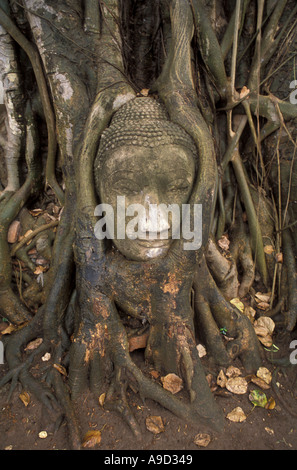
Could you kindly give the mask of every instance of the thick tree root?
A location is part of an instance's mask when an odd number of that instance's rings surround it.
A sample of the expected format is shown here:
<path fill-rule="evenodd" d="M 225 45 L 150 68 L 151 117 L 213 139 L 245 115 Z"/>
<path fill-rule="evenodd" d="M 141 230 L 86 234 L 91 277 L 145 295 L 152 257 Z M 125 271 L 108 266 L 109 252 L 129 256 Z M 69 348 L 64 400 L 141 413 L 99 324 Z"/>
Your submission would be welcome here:
<path fill-rule="evenodd" d="M 198 334 L 205 343 L 207 350 L 215 363 L 224 366 L 228 366 L 236 357 L 240 358 L 247 372 L 255 372 L 261 364 L 262 360 L 262 354 L 259 342 L 249 319 L 223 297 L 213 280 L 208 270 L 205 260 L 202 260 L 196 274 L 194 286 L 195 292 L 195 310 Z M 224 336 L 220 333 L 223 328 L 230 340 L 226 343 Z"/>

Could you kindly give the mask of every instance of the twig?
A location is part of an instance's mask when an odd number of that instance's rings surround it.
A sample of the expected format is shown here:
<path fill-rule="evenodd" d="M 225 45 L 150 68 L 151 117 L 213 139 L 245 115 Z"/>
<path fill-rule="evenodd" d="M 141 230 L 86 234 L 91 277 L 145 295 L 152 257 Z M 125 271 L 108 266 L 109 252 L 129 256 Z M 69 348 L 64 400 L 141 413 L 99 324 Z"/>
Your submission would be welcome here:
<path fill-rule="evenodd" d="M 31 240 L 38 234 L 43 231 L 57 226 L 59 223 L 58 219 L 47 224 L 45 224 L 37 228 L 30 233 L 26 236 L 16 245 L 12 248 L 11 252 L 11 256 L 14 256 L 17 251 L 23 246 Z"/>

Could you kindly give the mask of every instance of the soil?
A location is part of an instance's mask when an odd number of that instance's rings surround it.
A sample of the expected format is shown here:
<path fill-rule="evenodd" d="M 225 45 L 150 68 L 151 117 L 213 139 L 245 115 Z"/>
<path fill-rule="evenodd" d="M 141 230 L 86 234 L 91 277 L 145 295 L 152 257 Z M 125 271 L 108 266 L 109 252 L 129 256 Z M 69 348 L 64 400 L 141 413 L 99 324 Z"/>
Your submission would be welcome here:
<path fill-rule="evenodd" d="M 225 416 L 236 407 L 241 407 L 247 416 L 245 422 L 235 423 L 225 419 L 225 430 L 221 433 L 217 433 L 203 427 L 187 424 L 154 402 L 147 400 L 144 404 L 139 397 L 130 390 L 129 395 L 129 402 L 143 432 L 141 440 L 137 441 L 121 418 L 115 412 L 107 412 L 99 405 L 98 397 L 94 397 L 90 392 L 86 392 L 75 405 L 80 425 L 82 439 L 89 430 L 101 430 L 101 442 L 91 449 L 114 452 L 121 451 L 179 451 L 216 450 L 297 450 L 297 409 L 296 404 L 297 392 L 294 388 L 297 370 L 295 366 L 277 368 L 270 363 L 263 364 L 274 374 L 276 386 L 264 391 L 268 398 L 273 397 L 275 401 L 275 409 L 268 410 L 259 406 L 254 407 L 249 398 L 249 392 L 257 388 L 253 383 L 249 383 L 248 392 L 243 395 L 228 393 L 228 397 L 219 395 L 227 391 L 218 387 L 216 391 L 216 400 Z M 67 434 L 67 426 L 64 422 L 56 432 L 47 424 L 40 404 L 33 396 L 29 403 L 26 407 L 19 397 L 21 390 L 15 390 L 8 404 L 9 383 L 0 390 L 0 450 L 70 450 Z M 146 429 L 146 420 L 147 416 L 160 416 L 165 426 L 164 431 L 158 434 L 154 434 Z M 207 433 L 211 439 L 207 447 L 199 447 L 194 442 L 195 436 L 200 433 Z M 134 353 L 135 361 L 141 363 L 142 357 L 139 351 Z M 5 364 L 0 367 L 1 377 L 5 374 L 7 368 Z M 47 438 L 39 438 L 39 432 L 47 430 Z M 289 344 L 284 347 L 289 358 L 290 351 Z M 201 360 L 207 365 L 205 357 Z"/>

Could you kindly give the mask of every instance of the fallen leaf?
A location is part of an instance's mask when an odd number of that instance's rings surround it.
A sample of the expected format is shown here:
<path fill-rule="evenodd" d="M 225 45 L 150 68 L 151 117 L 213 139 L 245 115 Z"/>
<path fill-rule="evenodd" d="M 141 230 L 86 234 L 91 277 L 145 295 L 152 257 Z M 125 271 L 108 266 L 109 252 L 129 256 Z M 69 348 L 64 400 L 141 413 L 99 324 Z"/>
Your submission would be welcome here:
<path fill-rule="evenodd" d="M 11 324 L 5 328 L 1 333 L 3 335 L 10 334 L 18 329 L 13 325 Z"/>
<path fill-rule="evenodd" d="M 45 267 L 40 265 L 38 266 L 37 267 L 34 272 L 34 274 L 38 275 L 46 271 L 48 269 Z"/>
<path fill-rule="evenodd" d="M 148 337 L 149 335 L 147 331 L 145 334 L 133 336 L 129 338 L 129 352 L 131 352 L 138 349 L 144 349 L 147 345 Z"/>
<path fill-rule="evenodd" d="M 159 416 L 150 416 L 146 418 L 146 428 L 151 432 L 154 434 L 158 434 L 164 432 L 165 430 L 165 428 L 161 417 Z"/>
<path fill-rule="evenodd" d="M 32 209 L 34 210 L 30 210 L 29 213 L 33 216 L 37 217 L 39 215 L 44 212 L 42 209 Z"/>
<path fill-rule="evenodd" d="M 267 254 L 272 254 L 274 251 L 274 247 L 271 245 L 266 245 L 264 248 L 264 252 Z"/>
<path fill-rule="evenodd" d="M 268 335 L 264 337 L 258 337 L 259 341 L 267 348 L 271 348 L 269 347 L 273 346 L 273 341 L 271 336 L 269 335 Z"/>
<path fill-rule="evenodd" d="M 265 382 L 262 378 L 256 376 L 252 376 L 251 378 L 251 382 L 253 383 L 264 390 L 266 390 L 270 388 L 270 385 Z"/>
<path fill-rule="evenodd" d="M 147 97 L 149 94 L 149 89 L 142 89 L 140 92 L 141 95 Z"/>
<path fill-rule="evenodd" d="M 267 403 L 267 398 L 265 393 L 259 390 L 252 390 L 249 395 L 249 399 L 253 404 L 254 406 L 258 406 L 264 408 Z"/>
<path fill-rule="evenodd" d="M 237 377 L 241 375 L 241 373 L 240 369 L 232 365 L 228 367 L 226 371 L 226 376 L 229 378 L 233 377 Z"/>
<path fill-rule="evenodd" d="M 259 302 L 257 305 L 258 308 L 265 311 L 266 310 L 268 310 L 270 306 L 270 304 L 266 302 Z"/>
<path fill-rule="evenodd" d="M 270 371 L 266 368 L 264 367 L 260 367 L 257 371 L 256 376 L 264 380 L 267 384 L 270 384 L 272 379 L 272 375 Z"/>
<path fill-rule="evenodd" d="M 37 338 L 37 339 L 32 341 L 28 343 L 26 347 L 24 349 L 25 351 L 29 350 L 33 350 L 37 348 L 43 341 L 43 339 L 41 338 Z"/>
<path fill-rule="evenodd" d="M 232 298 L 234 299 L 230 300 L 230 303 L 236 307 L 236 308 L 242 312 L 244 312 L 244 308 L 245 308 L 243 303 L 241 302 L 239 298 Z"/>
<path fill-rule="evenodd" d="M 221 388 L 225 388 L 226 386 L 227 380 L 228 380 L 224 372 L 222 371 L 224 370 L 221 370 L 218 375 L 217 378 L 217 386 L 218 384 Z"/>
<path fill-rule="evenodd" d="M 182 379 L 175 374 L 174 373 L 170 373 L 165 376 L 166 377 L 161 377 L 161 381 L 164 389 L 168 390 L 169 391 L 173 394 L 175 394 L 179 392 L 183 387 L 183 383 Z"/>
<path fill-rule="evenodd" d="M 245 394 L 247 391 L 248 384 L 246 380 L 242 377 L 233 377 L 229 379 L 228 378 L 226 385 L 227 390 L 235 394 Z"/>
<path fill-rule="evenodd" d="M 217 390 L 217 384 L 215 379 L 213 375 L 211 374 L 207 374 L 206 377 L 206 379 L 208 383 L 209 387 L 211 391 L 212 392 L 216 390 Z"/>
<path fill-rule="evenodd" d="M 206 434 L 201 433 L 199 434 L 197 434 L 194 439 L 194 443 L 198 446 L 203 447 L 207 447 L 211 441 L 211 437 L 210 435 L 205 433 Z"/>
<path fill-rule="evenodd" d="M 233 422 L 242 422 L 246 420 L 246 416 L 244 412 L 241 407 L 237 407 L 227 414 L 226 418 Z"/>
<path fill-rule="evenodd" d="M 244 314 L 249 318 L 252 323 L 254 322 L 254 319 L 256 312 L 257 311 L 250 306 L 246 306 L 244 310 Z"/>
<path fill-rule="evenodd" d="M 51 356 L 51 354 L 47 352 L 48 353 L 45 353 L 44 357 L 43 355 L 41 359 L 43 360 L 41 361 L 45 361 L 43 362 L 50 360 Z"/>
<path fill-rule="evenodd" d="M 106 393 L 102 393 L 99 397 L 99 404 L 103 407 L 105 401 Z"/>
<path fill-rule="evenodd" d="M 101 443 L 101 431 L 97 430 L 89 430 L 85 435 L 82 443 L 82 447 L 87 448 L 91 448 Z"/>
<path fill-rule="evenodd" d="M 266 328 L 269 334 L 271 334 L 273 333 L 275 328 L 275 324 L 272 318 L 265 316 L 261 316 L 255 321 L 254 325 L 258 326 L 262 326 Z"/>
<path fill-rule="evenodd" d="M 268 427 L 265 427 L 265 430 L 268 434 L 273 435 L 274 435 L 274 430 Z"/>
<path fill-rule="evenodd" d="M 220 248 L 226 251 L 229 250 L 230 241 L 229 240 L 227 236 L 225 235 L 223 235 L 217 242 Z"/>
<path fill-rule="evenodd" d="M 20 399 L 26 407 L 29 405 L 30 401 L 30 396 L 28 392 L 24 391 L 19 395 L 19 397 Z"/>
<path fill-rule="evenodd" d="M 150 375 L 151 374 L 153 378 L 157 379 L 160 375 L 161 374 L 157 371 L 155 370 L 151 370 L 153 371 L 150 371 Z"/>
<path fill-rule="evenodd" d="M 65 367 L 59 364 L 54 363 L 53 366 L 61 375 L 67 376 L 67 373 Z"/>
<path fill-rule="evenodd" d="M 205 356 L 207 353 L 205 348 L 202 344 L 198 344 L 196 347 L 198 352 L 198 354 L 200 358 Z"/>
<path fill-rule="evenodd" d="M 250 91 L 246 86 L 242 86 L 244 87 L 242 88 L 239 94 L 239 98 L 242 99 L 246 97 L 250 92 Z"/>
<path fill-rule="evenodd" d="M 21 225 L 20 221 L 14 220 L 9 227 L 7 235 L 7 239 L 8 243 L 12 244 L 17 242 L 21 231 Z"/>
<path fill-rule="evenodd" d="M 273 397 L 270 397 L 268 400 L 266 406 L 265 404 L 265 408 L 271 410 L 275 408 L 276 404 L 276 403 Z"/>
<path fill-rule="evenodd" d="M 264 293 L 258 292 L 255 294 L 255 298 L 256 302 L 267 302 L 267 303 L 269 302 L 271 297 L 271 293 Z"/>

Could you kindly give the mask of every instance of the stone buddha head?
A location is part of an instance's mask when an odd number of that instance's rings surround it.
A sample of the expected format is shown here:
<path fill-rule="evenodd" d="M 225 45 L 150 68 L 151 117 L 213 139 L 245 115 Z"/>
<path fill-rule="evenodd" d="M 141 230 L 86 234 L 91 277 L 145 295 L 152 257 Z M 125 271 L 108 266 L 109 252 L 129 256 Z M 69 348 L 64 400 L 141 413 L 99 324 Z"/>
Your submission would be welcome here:
<path fill-rule="evenodd" d="M 173 233 L 173 219 L 177 213 L 181 214 L 180 207 L 188 202 L 193 188 L 198 158 L 197 149 L 193 140 L 181 127 L 169 120 L 165 107 L 153 98 L 144 97 L 131 100 L 116 112 L 109 126 L 102 135 L 94 166 L 96 188 L 101 204 L 113 206 L 115 227 L 113 241 L 116 248 L 129 260 L 144 261 L 166 256 L 175 237 Z M 123 214 L 125 218 L 125 227 L 124 236 L 118 237 L 118 230 Z M 138 213 L 136 218 L 132 213 L 135 208 Z"/>

